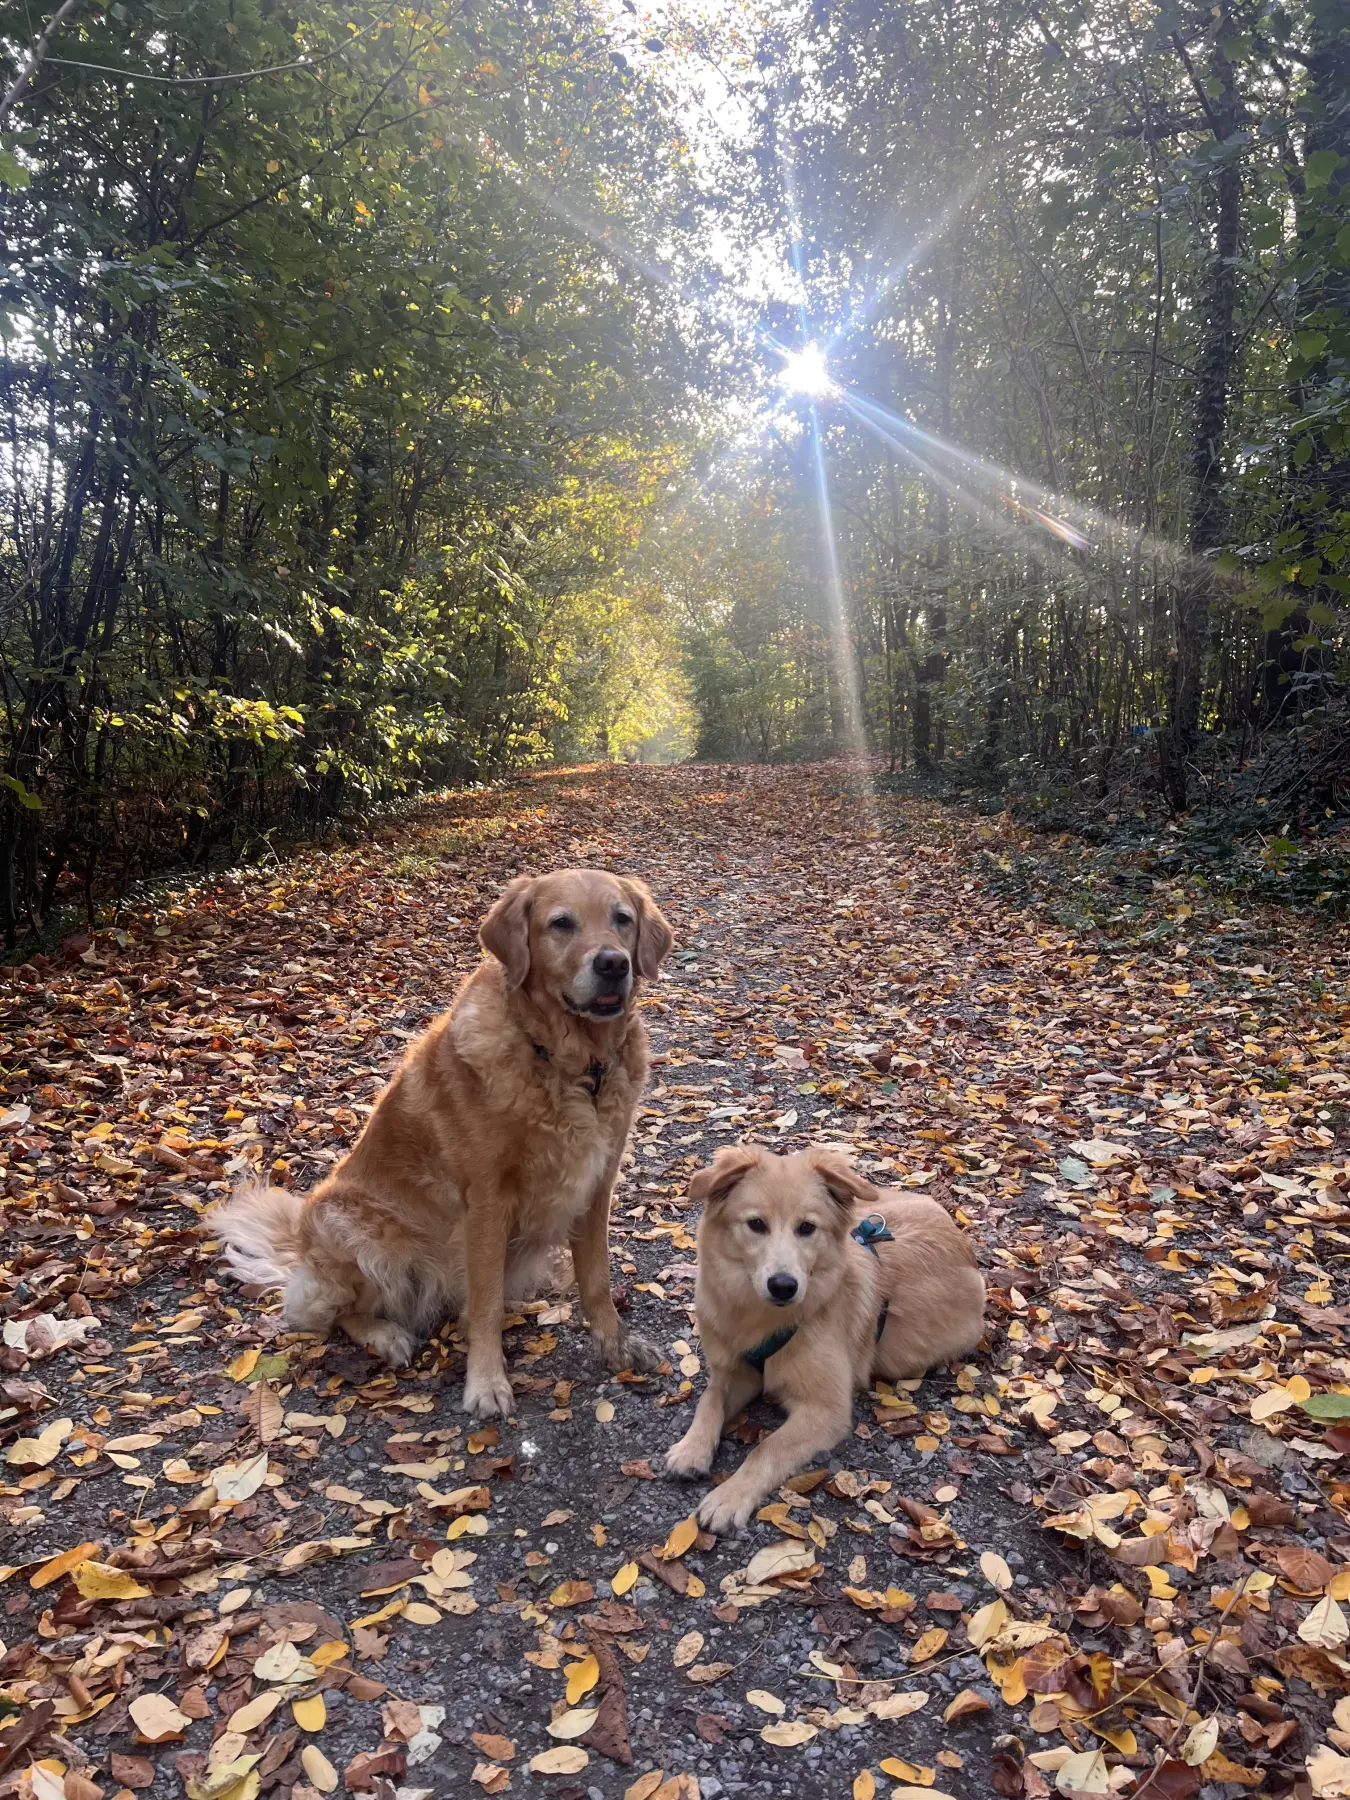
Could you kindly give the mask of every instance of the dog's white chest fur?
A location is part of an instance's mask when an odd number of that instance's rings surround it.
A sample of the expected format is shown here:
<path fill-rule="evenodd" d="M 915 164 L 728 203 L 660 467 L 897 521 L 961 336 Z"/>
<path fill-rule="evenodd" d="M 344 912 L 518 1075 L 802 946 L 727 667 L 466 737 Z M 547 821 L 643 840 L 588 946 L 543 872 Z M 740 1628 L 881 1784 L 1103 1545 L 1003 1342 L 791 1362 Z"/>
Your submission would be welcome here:
<path fill-rule="evenodd" d="M 543 1243 L 564 1243 L 576 1222 L 592 1203 L 613 1156 L 612 1132 L 592 1110 L 588 1120 L 584 1115 L 550 1135 L 555 1143 L 543 1146 L 528 1161 L 523 1174 L 532 1202 L 529 1212 L 530 1236 Z"/>

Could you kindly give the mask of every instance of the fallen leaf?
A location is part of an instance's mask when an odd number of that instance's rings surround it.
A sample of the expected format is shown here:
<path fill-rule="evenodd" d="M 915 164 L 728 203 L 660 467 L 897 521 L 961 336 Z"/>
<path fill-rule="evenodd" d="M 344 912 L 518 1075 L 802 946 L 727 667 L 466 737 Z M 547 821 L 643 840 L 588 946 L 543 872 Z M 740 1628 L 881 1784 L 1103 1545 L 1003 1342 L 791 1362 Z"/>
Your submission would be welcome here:
<path fill-rule="evenodd" d="M 762 1727 L 759 1735 L 762 1741 L 777 1747 L 791 1748 L 799 1746 L 811 1741 L 818 1735 L 818 1727 L 802 1720 L 782 1721 Z"/>
<path fill-rule="evenodd" d="M 540 1753 L 531 1758 L 528 1767 L 532 1773 L 544 1775 L 566 1775 L 575 1774 L 586 1768 L 589 1762 L 588 1753 L 579 1746 L 572 1744 L 561 1744 L 556 1747 Z"/>
<path fill-rule="evenodd" d="M 149 1691 L 129 1703 L 129 1712 L 141 1741 L 156 1743 L 183 1736 L 192 1721 L 165 1695 Z"/>
<path fill-rule="evenodd" d="M 544 1727 L 552 1737 L 569 1740 L 581 1737 L 592 1728 L 598 1715 L 598 1707 L 570 1708 Z"/>

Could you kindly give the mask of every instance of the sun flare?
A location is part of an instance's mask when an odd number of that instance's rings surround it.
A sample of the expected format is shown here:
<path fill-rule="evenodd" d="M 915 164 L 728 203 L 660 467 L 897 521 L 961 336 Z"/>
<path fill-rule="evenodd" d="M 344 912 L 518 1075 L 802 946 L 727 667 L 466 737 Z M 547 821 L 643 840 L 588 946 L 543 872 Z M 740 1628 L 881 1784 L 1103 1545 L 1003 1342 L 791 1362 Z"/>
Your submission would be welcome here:
<path fill-rule="evenodd" d="M 789 391 L 811 398 L 820 398 L 832 392 L 835 386 L 824 351 L 817 344 L 809 343 L 800 349 L 785 353 L 783 366 L 778 377 L 781 386 Z"/>

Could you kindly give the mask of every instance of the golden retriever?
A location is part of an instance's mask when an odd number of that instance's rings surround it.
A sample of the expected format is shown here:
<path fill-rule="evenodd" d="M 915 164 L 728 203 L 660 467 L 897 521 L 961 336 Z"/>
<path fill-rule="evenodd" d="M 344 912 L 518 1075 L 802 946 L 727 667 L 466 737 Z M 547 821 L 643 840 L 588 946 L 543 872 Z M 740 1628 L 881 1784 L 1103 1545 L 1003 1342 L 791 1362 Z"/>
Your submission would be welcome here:
<path fill-rule="evenodd" d="M 353 1339 L 394 1366 L 408 1363 L 419 1340 L 452 1310 L 468 1320 L 468 1363 L 463 1405 L 478 1418 L 513 1410 L 502 1346 L 503 1302 L 535 1290 L 557 1246 L 568 1244 L 593 1340 L 609 1368 L 655 1367 L 660 1353 L 620 1325 L 608 1277 L 608 1222 L 612 1188 L 648 1067 L 648 1036 L 634 1008 L 640 985 L 656 978 L 674 940 L 644 883 L 597 870 L 573 869 L 513 881 L 483 921 L 479 940 L 490 955 L 464 983 L 453 1004 L 408 1051 L 352 1150 L 307 1198 L 254 1182 L 237 1193 L 214 1218 L 233 1272 L 245 1282 L 285 1285 L 284 1318 L 290 1328 L 324 1334 L 336 1319 Z"/>
<path fill-rule="evenodd" d="M 919 1195 L 878 1192 L 835 1153 L 817 1150 L 784 1157 L 747 1145 L 726 1147 L 690 1182 L 690 1196 L 706 1203 L 698 1232 L 696 1310 L 708 1380 L 688 1432 L 666 1455 L 666 1472 L 686 1479 L 705 1475 L 711 1469 L 724 1423 L 762 1391 L 787 1409 L 787 1422 L 758 1443 L 733 1475 L 707 1495 L 698 1509 L 699 1523 L 716 1532 L 740 1530 L 784 1480 L 838 1443 L 850 1427 L 853 1393 L 879 1375 L 892 1380 L 916 1377 L 935 1364 L 971 1351 L 983 1335 L 984 1286 L 969 1242 L 938 1203 Z"/>

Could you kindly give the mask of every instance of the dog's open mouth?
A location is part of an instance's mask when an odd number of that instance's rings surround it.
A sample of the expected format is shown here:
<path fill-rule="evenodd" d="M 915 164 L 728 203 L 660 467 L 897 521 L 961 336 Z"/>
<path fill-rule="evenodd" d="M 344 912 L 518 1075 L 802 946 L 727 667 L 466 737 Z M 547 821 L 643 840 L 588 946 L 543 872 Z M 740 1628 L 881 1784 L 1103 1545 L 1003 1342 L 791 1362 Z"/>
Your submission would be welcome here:
<path fill-rule="evenodd" d="M 568 1009 L 579 1016 L 589 1016 L 599 1018 L 613 1018 L 622 1012 L 625 1002 L 625 996 L 618 992 L 596 995 L 583 1004 L 575 1003 L 570 997 L 564 996 Z"/>

